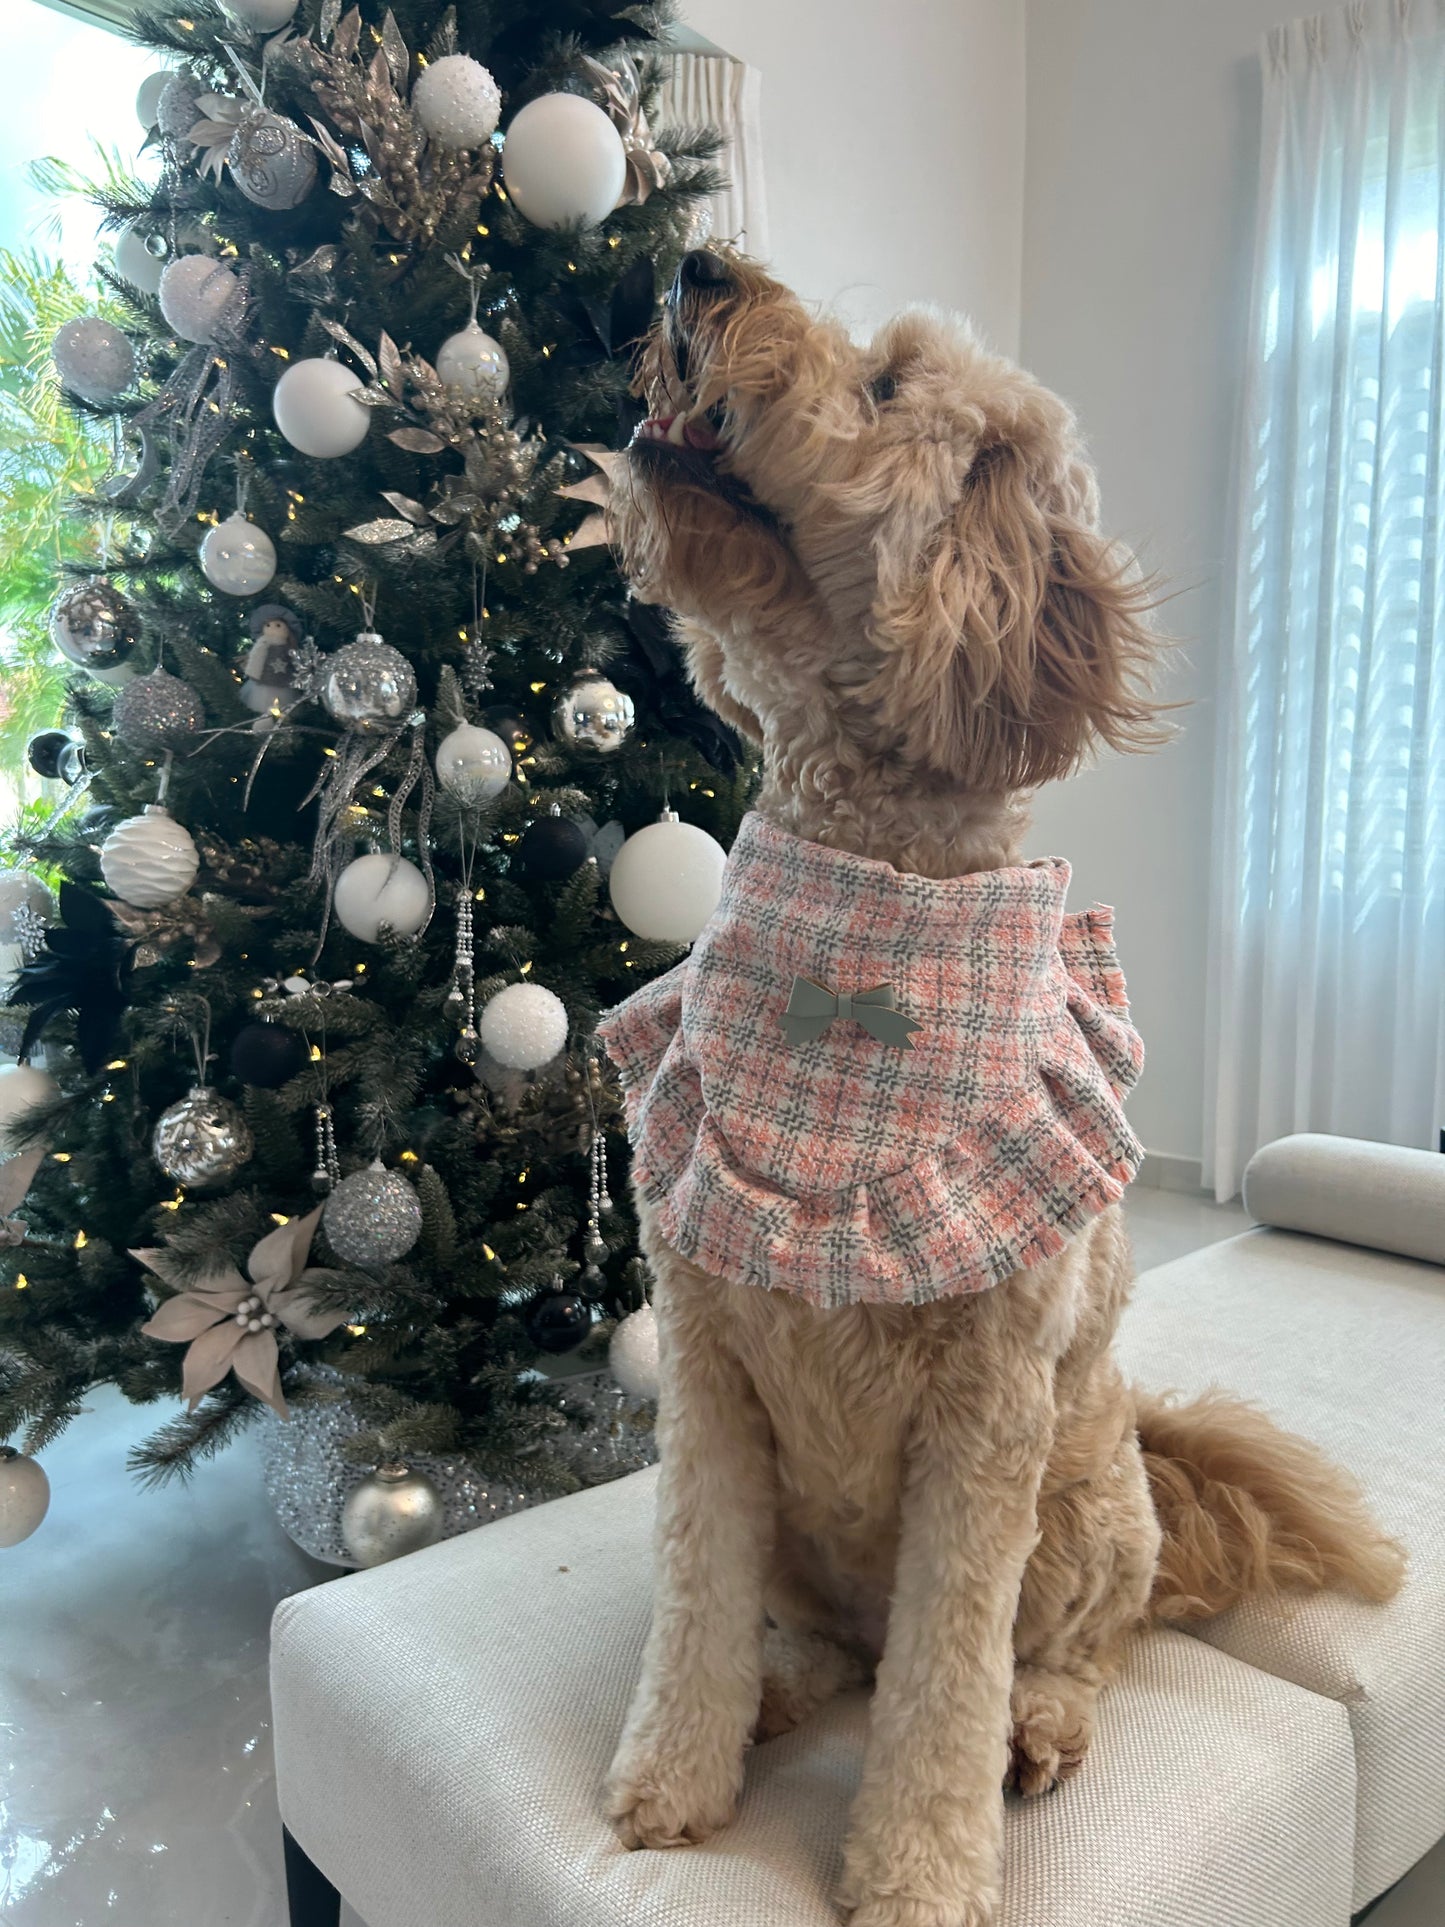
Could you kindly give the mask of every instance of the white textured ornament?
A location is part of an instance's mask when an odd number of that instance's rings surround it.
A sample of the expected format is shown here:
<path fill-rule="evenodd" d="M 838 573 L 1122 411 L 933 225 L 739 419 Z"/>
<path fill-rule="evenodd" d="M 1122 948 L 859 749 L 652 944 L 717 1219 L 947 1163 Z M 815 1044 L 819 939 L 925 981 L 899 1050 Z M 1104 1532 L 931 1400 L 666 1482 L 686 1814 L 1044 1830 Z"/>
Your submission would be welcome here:
<path fill-rule="evenodd" d="M 355 397 L 365 385 L 352 370 L 336 359 L 310 358 L 294 363 L 280 378 L 273 393 L 273 413 L 280 432 L 301 453 L 320 459 L 333 459 L 351 452 L 366 438 L 370 424 L 370 411 Z"/>
<path fill-rule="evenodd" d="M 376 1265 L 394 1262 L 411 1249 L 420 1233 L 423 1218 L 420 1201 L 414 1187 L 400 1174 L 386 1170 L 379 1161 L 341 1181 L 326 1200 L 322 1220 L 328 1242 L 337 1256 L 351 1264 Z"/>
<path fill-rule="evenodd" d="M 473 806 L 489 801 L 505 790 L 512 773 L 512 755 L 504 741 L 490 729 L 464 722 L 447 734 L 438 746 L 435 761 L 437 777 L 441 788 L 464 803 Z"/>
<path fill-rule="evenodd" d="M 492 74 L 478 61 L 458 52 L 428 63 L 412 87 L 411 108 L 422 129 L 436 146 L 449 150 L 477 148 L 489 140 L 500 120 L 501 96 Z"/>
<path fill-rule="evenodd" d="M 8 1548 L 19 1544 L 34 1533 L 45 1518 L 50 1503 L 50 1489 L 47 1476 L 38 1461 L 7 1446 L 0 1446 L 0 1548 Z"/>
<path fill-rule="evenodd" d="M 292 18 L 296 11 L 298 0 L 222 0 L 225 9 L 234 19 L 260 33 L 269 33 L 279 30 Z"/>
<path fill-rule="evenodd" d="M 674 812 L 666 811 L 660 821 L 648 825 L 627 839 L 612 864 L 609 880 L 610 902 L 620 920 L 634 935 L 651 940 L 686 944 L 694 941 L 715 911 L 720 897 L 727 852 L 703 829 L 680 821 Z"/>
<path fill-rule="evenodd" d="M 45 925 L 52 923 L 56 914 L 56 899 L 42 879 L 27 871 L 4 867 L 0 872 L 0 942 L 15 943 L 24 941 L 24 924 L 36 922 Z"/>
<path fill-rule="evenodd" d="M 159 282 L 158 299 L 162 315 L 168 327 L 183 340 L 197 344 L 209 343 L 239 288 L 239 281 L 230 268 L 205 254 L 185 254 L 169 262 L 164 269 Z"/>
<path fill-rule="evenodd" d="M 21 1121 L 34 1106 L 50 1102 L 59 1095 L 59 1086 L 49 1074 L 28 1064 L 18 1063 L 0 1069 L 0 1155 L 13 1155 L 13 1148 L 9 1136 L 11 1126 Z"/>
<path fill-rule="evenodd" d="M 227 1181 L 246 1165 L 255 1149 L 252 1131 L 237 1106 L 208 1088 L 196 1087 L 184 1098 L 167 1108 L 158 1119 L 152 1138 L 152 1152 L 162 1172 L 178 1184 L 200 1189 Z"/>
<path fill-rule="evenodd" d="M 632 1397 L 655 1400 L 658 1396 L 660 1383 L 659 1336 L 655 1311 L 651 1304 L 645 1304 L 622 1320 L 614 1330 L 609 1345 L 608 1362 L 613 1378 L 622 1390 Z"/>
<path fill-rule="evenodd" d="M 274 579 L 277 563 L 276 549 L 269 535 L 238 510 L 207 532 L 200 546 L 199 557 L 203 573 L 213 587 L 231 596 L 250 596 L 265 588 Z"/>
<path fill-rule="evenodd" d="M 437 1487 L 425 1474 L 399 1463 L 380 1466 L 349 1492 L 341 1513 L 341 1531 L 344 1545 L 359 1567 L 371 1568 L 433 1544 L 441 1537 L 445 1523 L 445 1507 Z"/>
<path fill-rule="evenodd" d="M 225 154 L 237 188 L 252 202 L 270 211 L 288 211 L 298 206 L 311 191 L 317 176 L 317 148 L 295 123 L 285 117 L 255 106 L 247 108 Z"/>
<path fill-rule="evenodd" d="M 136 113 L 142 127 L 148 131 L 157 125 L 160 97 L 168 83 L 174 76 L 174 70 L 168 68 L 154 71 L 141 82 L 137 92 L 135 103 Z"/>
<path fill-rule="evenodd" d="M 516 983 L 495 994 L 482 1011 L 478 1025 L 479 1038 L 494 1060 L 510 1070 L 536 1070 L 553 1060 L 566 1045 L 569 1022 L 566 1008 L 561 999 L 545 987 L 529 983 Z"/>
<path fill-rule="evenodd" d="M 128 337 L 120 328 L 98 316 L 81 316 L 64 323 L 55 335 L 52 347 L 53 362 L 64 386 L 83 399 L 99 406 L 114 400 L 133 384 L 136 368 L 134 349 Z"/>
<path fill-rule="evenodd" d="M 157 294 L 166 262 L 165 252 L 156 253 L 148 243 L 153 237 L 145 234 L 133 221 L 120 230 L 114 243 L 113 258 L 115 271 L 139 292 L 150 295 Z"/>
<path fill-rule="evenodd" d="M 607 114 L 590 100 L 571 93 L 553 93 L 536 98 L 521 109 L 507 130 L 503 154 L 505 189 L 527 221 L 550 230 L 571 225 L 596 226 L 616 207 L 626 182 L 626 155 L 621 138 Z"/>
<path fill-rule="evenodd" d="M 189 889 L 199 871 L 199 854 L 190 833 L 160 805 L 148 805 L 143 813 L 120 822 L 100 847 L 100 869 L 106 885 L 124 902 L 139 909 L 155 909 L 172 902 Z"/>
<path fill-rule="evenodd" d="M 510 376 L 509 359 L 499 343 L 482 329 L 475 320 L 470 320 L 463 328 L 447 338 L 438 350 L 434 364 L 440 378 L 447 386 L 460 389 L 467 397 L 500 401 L 506 390 Z"/>
<path fill-rule="evenodd" d="M 425 926 L 431 905 L 430 893 L 422 871 L 407 859 L 372 852 L 355 859 L 342 870 L 336 881 L 333 902 L 336 918 L 350 934 L 366 942 L 376 942 L 384 925 L 400 936 L 413 936 Z"/>

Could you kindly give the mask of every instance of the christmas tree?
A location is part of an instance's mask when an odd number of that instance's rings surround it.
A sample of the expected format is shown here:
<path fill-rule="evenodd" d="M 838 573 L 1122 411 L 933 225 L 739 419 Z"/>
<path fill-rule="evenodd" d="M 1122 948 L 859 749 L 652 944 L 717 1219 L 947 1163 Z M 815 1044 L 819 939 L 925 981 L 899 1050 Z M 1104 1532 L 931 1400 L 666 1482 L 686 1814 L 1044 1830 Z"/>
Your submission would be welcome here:
<path fill-rule="evenodd" d="M 141 20 L 137 35 L 169 61 L 137 103 L 161 167 L 157 187 L 106 183 L 105 315 L 72 320 L 55 340 L 55 376 L 77 416 L 116 425 L 115 471 L 77 506 L 98 547 L 58 588 L 50 632 L 75 673 L 65 723 L 30 746 L 55 800 L 43 824 L 15 835 L 0 916 L 27 956 L 10 994 L 24 1031 L 20 1065 L 0 1074 L 8 1246 L 0 1255 L 0 1436 L 41 1452 L 101 1383 L 142 1404 L 187 1400 L 133 1455 L 142 1477 L 181 1475 L 261 1413 L 341 1403 L 356 1464 L 449 1454 L 539 1497 L 588 1477 L 577 1417 L 540 1361 L 601 1361 L 613 1325 L 643 1305 L 617 1092 L 591 1036 L 597 1013 L 676 960 L 704 917 L 750 778 L 738 742 L 693 700 L 661 617 L 630 602 L 605 542 L 606 453 L 631 432 L 633 352 L 716 184 L 710 132 L 658 126 L 655 110 L 669 9 L 610 0 L 460 0 L 460 4 L 232 0 Z"/>

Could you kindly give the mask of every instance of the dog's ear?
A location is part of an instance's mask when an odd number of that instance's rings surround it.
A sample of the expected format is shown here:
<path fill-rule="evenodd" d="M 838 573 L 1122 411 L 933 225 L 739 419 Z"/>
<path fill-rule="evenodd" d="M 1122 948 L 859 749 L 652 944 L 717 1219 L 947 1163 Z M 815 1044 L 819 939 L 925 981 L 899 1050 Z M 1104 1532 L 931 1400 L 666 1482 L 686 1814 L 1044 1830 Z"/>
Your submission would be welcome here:
<path fill-rule="evenodd" d="M 886 661 L 868 693 L 911 755 L 982 790 L 1026 789 L 1070 773 L 1098 740 L 1120 750 L 1150 748 L 1163 738 L 1145 680 L 1159 646 L 1148 620 L 1153 597 L 1128 556 L 1098 534 L 1092 473 L 1080 459 L 1046 463 L 1030 458 L 1021 443 L 1001 439 L 983 443 L 971 461 L 957 504 L 927 533 L 908 561 L 883 557 L 872 634 Z"/>

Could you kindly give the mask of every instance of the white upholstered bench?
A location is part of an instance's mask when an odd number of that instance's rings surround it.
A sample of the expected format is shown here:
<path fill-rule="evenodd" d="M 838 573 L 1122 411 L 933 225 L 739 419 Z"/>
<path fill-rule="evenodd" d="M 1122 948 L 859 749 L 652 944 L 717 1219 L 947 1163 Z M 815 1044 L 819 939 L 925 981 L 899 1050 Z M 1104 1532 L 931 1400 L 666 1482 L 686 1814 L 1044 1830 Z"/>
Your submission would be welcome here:
<path fill-rule="evenodd" d="M 1009 1804 L 1004 1924 L 1016 1927 L 1344 1927 L 1445 1832 L 1445 1157 L 1311 1137 L 1271 1146 L 1251 1166 L 1246 1201 L 1265 1226 L 1144 1275 L 1121 1334 L 1125 1367 L 1144 1384 L 1192 1392 L 1214 1382 L 1253 1398 L 1354 1469 L 1413 1558 L 1405 1593 L 1384 1609 L 1328 1594 L 1279 1613 L 1243 1608 L 1197 1631 L 1144 1634 L 1108 1695 L 1086 1771 L 1045 1801 Z M 700 1849 L 627 1853 L 608 1830 L 597 1795 L 635 1678 L 648 1612 L 653 1471 L 516 1516 L 377 1570 L 348 1577 L 283 1601 L 273 1628 L 273 1686 L 279 1802 L 286 1827 L 293 1927 L 333 1927 L 341 1895 L 373 1927 L 835 1927 L 831 1890 L 865 1735 L 866 1699 L 843 1698 L 800 1730 L 754 1750 L 737 1823 Z"/>

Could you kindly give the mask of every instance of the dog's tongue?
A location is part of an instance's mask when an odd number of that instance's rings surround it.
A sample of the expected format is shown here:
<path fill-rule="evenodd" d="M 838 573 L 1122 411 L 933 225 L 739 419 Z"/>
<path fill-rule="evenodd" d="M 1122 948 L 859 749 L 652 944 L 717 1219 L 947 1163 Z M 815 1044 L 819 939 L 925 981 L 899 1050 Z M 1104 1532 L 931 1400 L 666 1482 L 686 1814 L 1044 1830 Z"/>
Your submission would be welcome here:
<path fill-rule="evenodd" d="M 719 438 L 711 425 L 702 417 L 674 413 L 650 418 L 639 425 L 635 433 L 635 439 L 661 442 L 707 451 L 716 450 Z"/>

